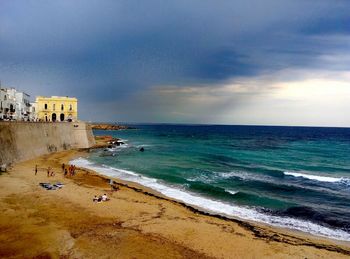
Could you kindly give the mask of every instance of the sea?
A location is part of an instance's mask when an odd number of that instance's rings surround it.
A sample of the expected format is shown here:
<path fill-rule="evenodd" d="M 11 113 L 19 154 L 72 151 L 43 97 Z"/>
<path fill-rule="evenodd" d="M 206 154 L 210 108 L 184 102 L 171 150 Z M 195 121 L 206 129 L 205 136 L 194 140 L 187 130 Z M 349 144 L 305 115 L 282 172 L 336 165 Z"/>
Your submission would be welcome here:
<path fill-rule="evenodd" d="M 92 151 L 87 158 L 79 158 L 73 161 L 74 164 L 95 170 L 102 174 L 138 183 L 155 190 L 169 197 L 199 208 L 214 214 L 221 214 L 226 216 L 304 232 L 323 237 L 346 241 L 350 241 L 350 128 L 308 127 L 250 126 L 200 125 L 161 125 L 134 125 L 137 129 L 114 131 L 94 131 L 94 135 L 111 135 L 122 140 L 126 144 L 116 147 Z"/>

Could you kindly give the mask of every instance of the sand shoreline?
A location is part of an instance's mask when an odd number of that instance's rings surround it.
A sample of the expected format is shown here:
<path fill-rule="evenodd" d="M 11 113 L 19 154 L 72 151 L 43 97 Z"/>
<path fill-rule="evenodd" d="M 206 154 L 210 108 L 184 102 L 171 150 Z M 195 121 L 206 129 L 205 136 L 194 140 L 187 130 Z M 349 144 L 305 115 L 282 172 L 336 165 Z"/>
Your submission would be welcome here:
<path fill-rule="evenodd" d="M 238 224 L 248 230 L 252 231 L 257 238 L 265 239 L 268 241 L 284 242 L 290 244 L 296 244 L 295 240 L 299 246 L 301 244 L 338 252 L 350 255 L 350 250 L 343 249 L 334 245 L 328 245 L 318 244 L 307 240 L 309 239 L 329 241 L 337 244 L 350 246 L 350 242 L 327 238 L 328 237 L 317 236 L 304 232 L 291 229 L 273 226 L 259 222 L 251 221 L 209 211 L 203 208 L 192 205 L 177 199 L 166 196 L 156 190 L 150 188 L 136 182 L 127 181 L 116 177 L 112 177 L 104 175 L 100 172 L 89 169 L 83 167 L 79 167 L 80 169 L 89 171 L 99 176 L 107 182 L 111 179 L 119 185 L 128 188 L 145 195 L 168 201 L 169 202 L 177 204 L 193 212 L 198 214 L 216 218 L 227 221 L 230 221 Z M 88 154 L 82 154 L 81 158 L 87 157 Z"/>
<path fill-rule="evenodd" d="M 0 176 L 2 213 L 0 223 L 0 257 L 34 257 L 43 253 L 49 257 L 83 257 L 92 258 L 97 256 L 129 258 L 161 258 L 165 255 L 169 258 L 203 258 L 207 257 L 224 258 L 256 258 L 271 257 L 280 258 L 293 257 L 297 258 L 304 257 L 313 258 L 346 257 L 350 255 L 350 245 L 346 242 L 334 241 L 267 226 L 210 214 L 181 202 L 170 199 L 142 186 L 117 179 L 120 190 L 116 192 L 111 192 L 107 177 L 98 174 L 89 170 L 79 169 L 77 175 L 71 178 L 64 178 L 59 166 L 77 157 L 85 156 L 86 152 L 73 150 L 53 154 L 17 164 L 9 173 Z M 38 182 L 48 180 L 63 181 L 67 185 L 58 191 L 47 191 L 38 186 Z M 54 226 L 53 236 L 48 238 L 46 232 L 37 233 L 38 224 L 29 222 L 47 218 L 44 229 Z M 45 171 L 34 177 L 33 169 L 36 163 L 40 168 L 53 167 L 57 174 L 51 179 L 46 177 Z M 13 236 L 22 237 L 24 233 L 34 235 L 38 247 L 34 250 L 27 247 L 26 240 L 19 239 L 14 241 Z M 91 200 L 94 194 L 101 194 L 107 191 L 112 201 L 101 204 L 94 204 Z M 12 227 L 9 223 L 20 217 L 31 219 L 27 222 L 20 221 Z M 43 240 L 52 238 L 51 246 L 42 246 Z M 44 213 L 40 210 L 33 212 L 37 206 L 48 206 Z M 17 211 L 16 208 L 21 208 L 29 206 L 26 211 Z M 117 247 L 118 253 L 108 248 L 111 247 Z M 76 213 L 85 217 L 71 217 Z M 64 214 L 57 220 L 57 214 L 62 214 L 62 210 Z M 50 210 L 50 205 L 55 206 L 55 210 Z M 80 222 L 86 220 L 90 223 Z"/>

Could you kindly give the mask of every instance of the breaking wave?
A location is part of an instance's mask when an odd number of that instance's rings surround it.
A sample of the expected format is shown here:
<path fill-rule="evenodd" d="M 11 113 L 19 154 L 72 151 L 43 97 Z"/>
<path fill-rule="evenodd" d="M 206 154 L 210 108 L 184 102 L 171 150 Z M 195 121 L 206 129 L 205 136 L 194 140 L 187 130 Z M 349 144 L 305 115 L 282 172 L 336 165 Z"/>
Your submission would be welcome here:
<path fill-rule="evenodd" d="M 293 172 L 284 172 L 284 175 L 296 177 L 300 177 L 311 180 L 316 181 L 332 183 L 341 183 L 350 184 L 350 180 L 349 178 L 339 177 L 334 177 L 324 176 L 305 174 Z"/>

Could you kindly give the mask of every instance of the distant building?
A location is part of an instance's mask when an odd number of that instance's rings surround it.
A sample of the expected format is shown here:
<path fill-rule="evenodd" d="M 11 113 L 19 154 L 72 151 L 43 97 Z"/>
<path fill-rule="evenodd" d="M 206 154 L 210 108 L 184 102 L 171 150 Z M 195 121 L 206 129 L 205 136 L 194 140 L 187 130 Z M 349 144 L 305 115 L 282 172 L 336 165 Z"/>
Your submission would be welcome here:
<path fill-rule="evenodd" d="M 38 119 L 38 117 L 36 111 L 37 104 L 35 103 L 30 103 L 29 112 L 29 117 L 30 121 L 37 121 Z"/>
<path fill-rule="evenodd" d="M 0 119 L 4 119 L 5 117 L 5 113 L 7 113 L 7 110 L 6 110 L 8 106 L 7 101 L 7 94 L 6 89 L 0 88 Z"/>
<path fill-rule="evenodd" d="M 15 93 L 16 107 L 17 120 L 29 120 L 30 110 L 30 96 L 27 94 L 23 92 L 16 91 Z"/>
<path fill-rule="evenodd" d="M 40 96 L 36 98 L 36 107 L 33 109 L 36 109 L 36 115 L 38 120 L 45 121 L 50 121 L 54 122 L 59 121 L 77 121 L 78 116 L 77 111 L 77 105 L 78 101 L 76 98 L 66 97 L 55 96 L 49 97 L 44 97 Z"/>
<path fill-rule="evenodd" d="M 27 94 L 23 92 L 17 91 L 16 89 L 12 88 L 1 88 L 0 91 L 0 119 L 17 120 L 29 120 L 29 113 L 30 105 L 29 100 L 30 96 Z"/>

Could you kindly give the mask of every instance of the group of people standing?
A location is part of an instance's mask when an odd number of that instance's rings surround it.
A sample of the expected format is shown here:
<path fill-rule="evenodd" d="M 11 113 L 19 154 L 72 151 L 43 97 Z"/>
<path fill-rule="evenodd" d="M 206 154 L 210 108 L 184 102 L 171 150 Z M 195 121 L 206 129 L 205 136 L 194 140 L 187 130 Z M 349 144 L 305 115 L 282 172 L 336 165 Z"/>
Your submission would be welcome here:
<path fill-rule="evenodd" d="M 47 170 L 47 177 L 53 177 L 55 174 L 51 167 L 48 167 Z M 38 169 L 38 165 L 35 165 L 35 170 L 34 168 L 35 174 L 36 175 L 37 175 L 39 167 Z"/>
<path fill-rule="evenodd" d="M 70 176 L 74 176 L 76 173 L 76 166 L 74 165 L 69 165 L 67 169 L 66 166 L 63 162 L 62 166 L 62 170 L 64 174 L 65 177 Z M 53 177 L 55 174 L 51 167 L 48 167 L 47 170 L 47 177 Z M 35 170 L 34 168 L 35 174 L 36 176 L 38 172 L 38 165 L 35 165 Z"/>
<path fill-rule="evenodd" d="M 76 166 L 74 165 L 69 165 L 68 169 L 67 169 L 65 164 L 63 162 L 62 167 L 62 171 L 64 172 L 64 176 L 67 177 L 68 175 L 70 176 L 74 176 L 76 172 Z"/>
<path fill-rule="evenodd" d="M 55 174 L 51 167 L 48 167 L 47 172 L 47 177 L 51 177 L 49 176 L 53 177 Z"/>

